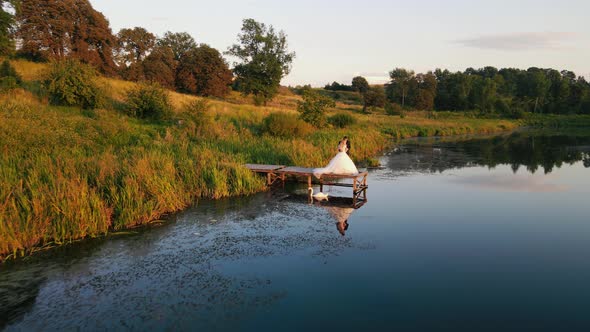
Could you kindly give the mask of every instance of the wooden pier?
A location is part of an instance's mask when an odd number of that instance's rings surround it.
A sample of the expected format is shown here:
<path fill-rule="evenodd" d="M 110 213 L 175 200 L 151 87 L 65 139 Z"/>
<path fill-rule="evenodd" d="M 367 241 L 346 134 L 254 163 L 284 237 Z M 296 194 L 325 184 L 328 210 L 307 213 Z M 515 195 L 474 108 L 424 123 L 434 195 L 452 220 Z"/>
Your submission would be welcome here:
<path fill-rule="evenodd" d="M 312 181 L 314 177 L 313 172 L 314 168 L 308 168 L 293 166 L 255 164 L 247 164 L 244 166 L 256 173 L 265 174 L 267 181 L 267 185 L 271 186 L 278 181 L 282 181 L 283 185 L 288 178 L 301 179 L 303 178 L 307 180 L 308 187 L 312 187 Z M 323 174 L 317 179 L 320 187 L 320 191 L 323 191 L 323 185 L 333 186 L 348 187 L 352 188 L 353 207 L 359 204 L 364 204 L 367 200 L 366 190 L 368 189 L 367 180 L 368 172 L 364 171 L 354 175 L 334 174 Z M 337 182 L 344 179 L 351 179 L 352 183 Z"/>

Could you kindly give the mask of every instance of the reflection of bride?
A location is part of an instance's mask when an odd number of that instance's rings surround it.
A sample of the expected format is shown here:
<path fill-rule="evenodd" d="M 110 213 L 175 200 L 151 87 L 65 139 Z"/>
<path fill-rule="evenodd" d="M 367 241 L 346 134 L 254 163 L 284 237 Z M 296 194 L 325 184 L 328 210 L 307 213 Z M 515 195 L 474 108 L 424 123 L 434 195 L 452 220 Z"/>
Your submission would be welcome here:
<path fill-rule="evenodd" d="M 345 136 L 338 144 L 338 152 L 335 157 L 331 160 L 327 166 L 322 168 L 317 168 L 313 170 L 313 174 L 318 178 L 325 174 L 332 174 L 355 175 L 359 173 L 354 163 L 347 153 L 348 149 L 347 144 L 348 139 Z"/>
<path fill-rule="evenodd" d="M 349 224 L 348 225 L 348 220 L 350 216 L 355 209 L 353 208 L 347 208 L 332 206 L 324 206 L 328 211 L 337 221 L 336 226 L 341 235 L 344 236 L 345 232 L 348 228 Z"/>

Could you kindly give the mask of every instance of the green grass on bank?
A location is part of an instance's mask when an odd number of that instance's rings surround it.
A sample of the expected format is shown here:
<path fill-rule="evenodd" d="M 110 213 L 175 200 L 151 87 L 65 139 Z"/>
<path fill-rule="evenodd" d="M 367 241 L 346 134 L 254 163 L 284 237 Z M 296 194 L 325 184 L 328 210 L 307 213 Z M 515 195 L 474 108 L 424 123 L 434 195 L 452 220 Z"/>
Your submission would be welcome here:
<path fill-rule="evenodd" d="M 91 111 L 70 107 L 49 106 L 45 98 L 32 89 L 17 89 L 0 96 L 0 258 L 14 257 L 28 254 L 40 248 L 68 242 L 87 237 L 101 236 L 109 232 L 148 223 L 165 215 L 185 208 L 199 199 L 251 194 L 265 189 L 264 181 L 242 166 L 247 163 L 285 164 L 312 167 L 324 166 L 334 154 L 336 145 L 342 136 L 348 135 L 353 142 L 352 157 L 360 165 L 391 144 L 392 139 L 419 136 L 489 133 L 513 129 L 519 126 L 519 122 L 496 119 L 481 119 L 452 116 L 433 118 L 427 113 L 409 113 L 404 117 L 381 114 L 361 114 L 340 103 L 329 115 L 346 112 L 356 119 L 346 128 L 329 127 L 312 130 L 299 137 L 274 137 L 263 133 L 264 119 L 270 114 L 281 113 L 298 114 L 295 110 L 299 97 L 285 92 L 270 103 L 268 107 L 256 107 L 248 100 L 234 92 L 225 100 L 211 100 L 206 121 L 184 111 L 183 105 L 197 97 L 170 92 L 174 110 L 170 120 L 154 122 L 127 117 L 120 109 L 126 92 L 135 83 L 103 78 L 112 107 Z M 20 61 L 15 66 L 29 86 L 36 86 L 43 66 Z"/>

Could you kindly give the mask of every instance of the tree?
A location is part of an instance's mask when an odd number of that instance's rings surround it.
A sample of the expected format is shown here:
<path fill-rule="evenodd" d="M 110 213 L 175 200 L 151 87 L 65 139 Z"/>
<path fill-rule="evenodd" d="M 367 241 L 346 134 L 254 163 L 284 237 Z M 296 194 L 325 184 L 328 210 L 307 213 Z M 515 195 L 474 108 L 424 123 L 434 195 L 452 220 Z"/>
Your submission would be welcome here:
<path fill-rule="evenodd" d="M 211 96 L 222 97 L 229 92 L 229 86 L 231 85 L 233 76 L 221 54 L 215 49 L 207 45 L 202 44 L 197 48 L 186 53 L 181 59 L 177 70 L 176 85 L 179 90 L 186 92 L 204 96 Z"/>
<path fill-rule="evenodd" d="M 313 90 L 309 89 L 304 91 L 303 96 L 303 101 L 298 102 L 297 110 L 301 113 L 300 118 L 306 122 L 311 124 L 316 127 L 320 127 L 326 124 L 326 119 L 325 112 L 327 108 L 331 107 L 335 107 L 335 102 L 331 98 L 324 96 Z"/>
<path fill-rule="evenodd" d="M 367 112 L 367 108 L 378 107 L 384 107 L 386 99 L 385 92 L 382 87 L 369 87 L 367 91 L 363 95 L 363 112 Z"/>
<path fill-rule="evenodd" d="M 473 83 L 473 87 L 470 92 L 470 100 L 472 107 L 476 108 L 483 112 L 493 112 L 497 97 L 497 86 L 494 80 L 490 78 L 485 78 L 480 76 L 476 76 Z"/>
<path fill-rule="evenodd" d="M 14 28 L 14 15 L 9 11 L 14 9 L 15 0 L 0 0 L 0 55 L 8 55 L 14 52 L 14 41 L 13 36 Z"/>
<path fill-rule="evenodd" d="M 146 82 L 157 83 L 163 87 L 170 89 L 175 89 L 176 72 L 177 62 L 174 58 L 171 49 L 164 47 L 155 47 L 153 50 L 143 61 L 134 63 L 122 71 L 122 76 L 128 80 L 140 82 L 144 81 Z"/>
<path fill-rule="evenodd" d="M 389 73 L 391 81 L 388 85 L 388 95 L 391 101 L 395 101 L 400 100 L 403 108 L 405 105 L 405 100 L 407 96 L 413 81 L 414 77 L 414 71 L 401 68 L 396 68 Z"/>
<path fill-rule="evenodd" d="M 536 112 L 539 105 L 543 103 L 544 99 L 548 93 L 550 86 L 550 82 L 547 78 L 544 72 L 538 68 L 532 67 L 527 70 L 527 93 L 534 101 L 534 107 L 533 112 Z"/>
<path fill-rule="evenodd" d="M 242 27 L 241 34 L 238 35 L 238 44 L 235 44 L 229 48 L 226 54 L 237 57 L 241 61 L 234 63 L 234 73 L 237 78 L 237 87 L 245 95 L 253 94 L 256 100 L 261 100 L 264 104 L 273 97 L 277 93 L 281 79 L 290 72 L 291 64 L 295 56 L 295 52 L 288 52 L 286 35 L 283 31 L 275 32 L 273 25 L 268 27 L 264 24 L 258 22 L 253 19 L 244 19 Z"/>
<path fill-rule="evenodd" d="M 36 60 L 63 59 L 69 57 L 78 59 L 83 62 L 94 65 L 104 73 L 110 74 L 114 73 L 115 64 L 112 57 L 115 38 L 112 34 L 108 21 L 101 13 L 94 10 L 88 0 L 21 0 L 17 6 L 16 17 L 18 28 L 16 32 L 17 36 L 22 42 L 21 51 L 23 55 Z"/>
<path fill-rule="evenodd" d="M 185 32 L 175 33 L 169 31 L 164 34 L 164 36 L 157 40 L 157 45 L 161 47 L 168 47 L 172 50 L 174 57 L 175 61 L 180 61 L 183 55 L 190 51 L 196 49 L 197 45 L 193 37 L 189 33 Z"/>
<path fill-rule="evenodd" d="M 114 75 L 116 67 L 113 57 L 113 48 L 116 47 L 116 39 L 111 30 L 108 21 L 103 14 L 95 10 L 88 0 L 73 0 L 72 15 L 70 19 L 74 21 L 71 36 L 71 43 L 72 47 L 70 56 L 99 69 L 103 74 Z"/>
<path fill-rule="evenodd" d="M 18 23 L 17 36 L 22 41 L 21 50 L 22 54 L 34 60 L 47 60 L 51 58 L 56 59 L 65 58 L 66 54 L 71 48 L 71 44 L 67 37 L 69 32 L 73 31 L 73 23 L 71 19 L 71 10 L 66 1 L 42 0 L 37 1 L 33 0 L 22 0 L 16 14 L 16 19 Z"/>
<path fill-rule="evenodd" d="M 146 28 L 136 27 L 131 29 L 125 28 L 120 30 L 117 36 L 118 41 L 117 46 L 117 58 L 119 65 L 128 66 L 139 62 L 145 59 L 145 58 L 152 50 L 156 42 L 156 36 L 145 29 Z"/>
<path fill-rule="evenodd" d="M 171 49 L 166 47 L 155 47 L 151 53 L 142 61 L 141 66 L 144 80 L 157 83 L 166 88 L 171 89 L 175 88 L 177 62 L 174 58 L 174 55 Z"/>
<path fill-rule="evenodd" d="M 360 76 L 359 76 L 352 78 L 352 84 L 351 84 L 354 90 L 354 91 L 358 92 L 362 95 L 364 95 L 369 89 L 369 85 L 367 81 L 364 77 Z"/>
<path fill-rule="evenodd" d="M 416 80 L 418 89 L 415 98 L 413 102 L 414 107 L 424 110 L 432 110 L 434 107 L 434 102 L 437 91 L 437 83 L 436 76 L 431 72 L 425 74 L 419 73 L 421 74 L 416 75 Z"/>

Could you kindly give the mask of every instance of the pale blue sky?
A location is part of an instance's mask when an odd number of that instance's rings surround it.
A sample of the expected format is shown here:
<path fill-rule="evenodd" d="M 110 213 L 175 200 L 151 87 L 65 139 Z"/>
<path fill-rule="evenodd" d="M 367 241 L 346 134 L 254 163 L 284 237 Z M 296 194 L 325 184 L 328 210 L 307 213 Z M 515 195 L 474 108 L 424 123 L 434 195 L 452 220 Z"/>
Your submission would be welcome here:
<path fill-rule="evenodd" d="M 440 67 L 454 71 L 486 66 L 527 68 L 532 66 L 571 70 L 590 79 L 590 25 L 588 21 L 590 1 L 584 0 L 538 1 L 530 0 L 502 0 L 488 1 L 448 0 L 396 1 L 374 0 L 355 1 L 343 0 L 308 0 L 290 1 L 248 0 L 203 1 L 175 0 L 162 1 L 144 0 L 91 0 L 92 5 L 108 18 L 115 33 L 120 29 L 141 26 L 160 36 L 166 31 L 188 32 L 200 43 L 206 43 L 224 52 L 235 41 L 243 18 L 253 18 L 287 32 L 290 49 L 298 53 L 291 74 L 282 80 L 284 85 L 309 84 L 317 86 L 336 81 L 348 84 L 353 76 L 364 75 L 372 83 L 383 81 L 392 68 L 402 67 L 422 72 Z"/>

